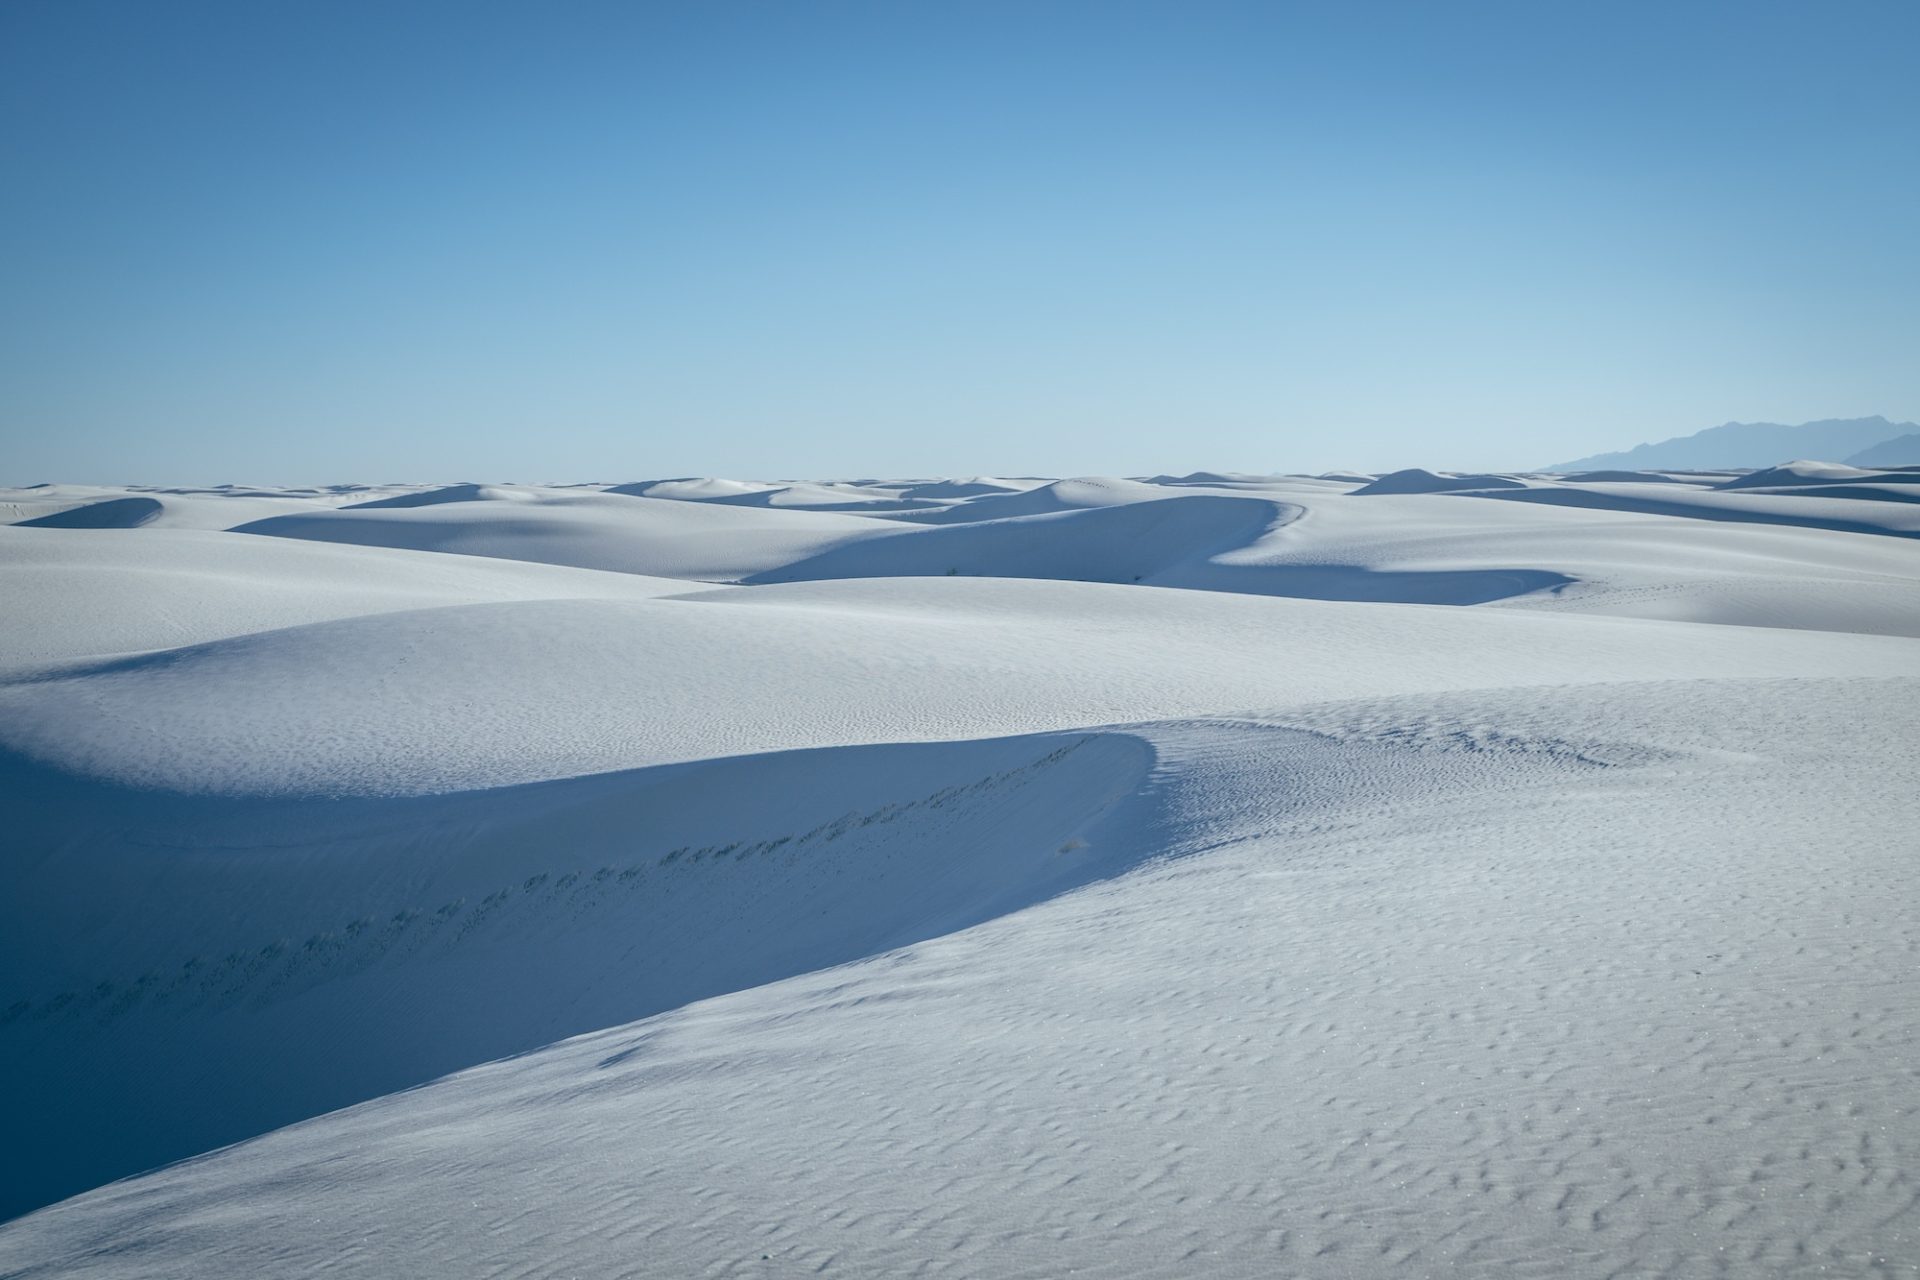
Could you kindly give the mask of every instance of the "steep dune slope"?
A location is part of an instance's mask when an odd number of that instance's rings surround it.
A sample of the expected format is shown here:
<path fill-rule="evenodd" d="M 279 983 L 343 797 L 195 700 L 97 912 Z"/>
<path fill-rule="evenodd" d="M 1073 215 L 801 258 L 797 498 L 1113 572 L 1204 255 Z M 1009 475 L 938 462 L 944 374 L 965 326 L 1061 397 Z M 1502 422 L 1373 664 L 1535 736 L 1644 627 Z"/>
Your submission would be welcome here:
<path fill-rule="evenodd" d="M 250 1275 L 326 1267 L 340 1274 L 769 1274 L 1253 1275 L 1442 1270 L 1469 1275 L 1894 1274 L 1911 1253 L 1908 1171 L 1920 1154 L 1909 1045 L 1920 1007 L 1883 959 L 1919 946 L 1903 854 L 1920 764 L 1898 727 L 1920 691 L 1912 682 L 1669 683 L 1398 699 L 1306 708 L 1289 721 L 1143 726 L 1159 760 L 1150 782 L 1054 858 L 1105 858 L 1116 875 L 965 931 L 606 1030 L 333 1115 L 85 1197 L 0 1228 L 0 1255 L 19 1273 Z"/>
<path fill-rule="evenodd" d="M 0 1213 L 12 1214 L 126 1174 L 562 1038 L 901 945 L 1028 904 L 1095 873 L 1090 859 L 1057 856 L 1078 828 L 1139 782 L 1152 754 L 1131 737 L 1087 735 L 755 756 L 413 799 L 236 801 L 102 785 L 0 759 L 0 777 L 24 796 L 7 821 L 19 851 L 0 877 L 6 910 L 0 956 L 0 1074 L 10 1083 L 0 1119 L 0 1145 L 13 1154 L 0 1175 Z"/>
<path fill-rule="evenodd" d="M 20 521 L 20 526 L 53 529 L 131 529 L 153 523 L 163 510 L 162 504 L 154 498 L 142 496 L 130 496 L 105 499 Z"/>
<path fill-rule="evenodd" d="M 850 542 L 745 580 L 750 584 L 871 577 L 958 575 L 1188 585 L 1216 554 L 1239 549 L 1292 517 L 1299 508 L 1260 498 L 1155 495 L 1152 499 L 942 525 L 901 536 Z"/>

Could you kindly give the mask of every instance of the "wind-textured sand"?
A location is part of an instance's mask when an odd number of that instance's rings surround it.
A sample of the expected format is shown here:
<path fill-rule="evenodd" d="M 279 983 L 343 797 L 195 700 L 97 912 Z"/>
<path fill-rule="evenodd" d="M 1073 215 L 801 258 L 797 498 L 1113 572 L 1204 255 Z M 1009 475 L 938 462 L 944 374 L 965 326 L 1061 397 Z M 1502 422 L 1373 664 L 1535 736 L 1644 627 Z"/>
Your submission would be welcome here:
<path fill-rule="evenodd" d="M 1795 463 L 1757 473 L 1018 479 L 179 489 L 44 487 L 0 495 L 0 1216 L 0 1276 L 1915 1276 L 1920 1257 L 1920 472 Z"/>

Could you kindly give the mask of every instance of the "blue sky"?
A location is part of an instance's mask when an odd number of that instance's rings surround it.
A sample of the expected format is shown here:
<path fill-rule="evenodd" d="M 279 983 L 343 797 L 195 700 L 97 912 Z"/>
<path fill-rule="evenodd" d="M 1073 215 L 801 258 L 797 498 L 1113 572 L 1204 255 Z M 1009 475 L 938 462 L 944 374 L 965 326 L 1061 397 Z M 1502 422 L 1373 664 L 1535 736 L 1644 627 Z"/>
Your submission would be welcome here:
<path fill-rule="evenodd" d="M 0 483 L 627 479 L 680 474 L 800 476 L 1526 466 L 1739 420 L 1920 413 L 1920 4 L 1879 4 L 685 3 L 129 3 L 20 0 L 0 7 Z"/>

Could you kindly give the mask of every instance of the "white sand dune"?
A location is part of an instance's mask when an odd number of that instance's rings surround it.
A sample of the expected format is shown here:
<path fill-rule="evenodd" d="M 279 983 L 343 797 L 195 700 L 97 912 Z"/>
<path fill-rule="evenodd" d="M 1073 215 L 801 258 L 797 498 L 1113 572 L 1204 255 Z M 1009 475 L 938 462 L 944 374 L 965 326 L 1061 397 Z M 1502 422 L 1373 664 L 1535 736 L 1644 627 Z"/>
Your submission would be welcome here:
<path fill-rule="evenodd" d="M 1442 491 L 1394 493 L 1315 478 L 1196 475 L 1150 481 L 1081 478 L 1014 489 L 993 482 L 970 498 L 907 497 L 911 483 L 838 484 L 880 494 L 872 503 L 844 502 L 822 509 L 739 506 L 728 498 L 765 496 L 783 488 L 735 482 L 645 482 L 602 491 L 515 489 L 516 501 L 470 497 L 418 506 L 331 507 L 237 524 L 240 532 L 587 567 L 696 581 L 761 583 L 888 576 L 991 576 L 1120 583 L 1344 601 L 1470 605 L 1487 603 L 1692 621 L 1920 634 L 1920 611 L 1904 550 L 1831 534 L 1920 532 L 1920 507 L 1875 497 L 1861 485 L 1833 485 L 1811 499 L 1796 491 L 1720 489 L 1724 475 L 1564 483 L 1548 478 L 1488 489 L 1489 476 L 1441 477 Z M 1478 499 L 1519 501 L 1584 513 L 1508 512 Z M 1906 497 L 1898 482 L 1878 486 Z"/>
<path fill-rule="evenodd" d="M 1799 460 L 1734 476 L 1715 487 L 1725 490 L 1744 489 L 1777 489 L 1821 485 L 1854 485 L 1864 483 L 1903 483 L 1920 485 L 1920 474 L 1866 469 L 1839 463 Z"/>
<path fill-rule="evenodd" d="M 1751 629 L 1733 632 L 1618 620 L 1343 604 L 1055 583 L 878 579 L 723 591 L 709 599 L 561 600 L 462 605 L 341 619 L 155 652 L 50 665 L 0 687 L 0 746 L 40 764 L 142 787 L 233 796 L 419 794 L 810 745 L 929 740 L 1049 730 L 1384 693 L 1664 677 L 1909 674 L 1914 648 L 1902 638 Z"/>
<path fill-rule="evenodd" d="M 552 599 L 640 600 L 687 590 L 685 582 L 491 559 L 155 528 L 127 537 L 90 531 L 0 529 L 0 590 L 11 625 L 0 629 L 0 665 L 37 663 L 174 648 L 310 623 L 445 605 Z"/>
<path fill-rule="evenodd" d="M 14 514 L 13 523 L 29 527 L 84 529 L 142 528 L 193 529 L 227 529 L 244 522 L 359 503 L 369 499 L 370 493 L 359 486 L 339 490 L 291 492 L 138 489 L 133 491 L 71 486 L 46 486 L 36 491 L 1 491 L 0 514 Z"/>
<path fill-rule="evenodd" d="M 976 522 L 1102 508 L 1171 497 L 1166 484 L 1109 477 L 1084 477 L 1053 481 L 1020 490 L 986 493 L 962 504 L 948 506 L 906 517 L 920 523 Z"/>
<path fill-rule="evenodd" d="M 10 889 L 31 887 L 33 915 L 11 921 L 0 955 L 12 974 L 0 1064 L 18 1099 L 6 1122 L 9 1150 L 34 1152 L 33 1168 L 8 1171 L 8 1197 L 57 1195 L 421 1082 L 462 1067 L 721 994 L 859 958 L 1011 911 L 1086 878 L 1084 861 L 1033 861 L 1023 851 L 1058 845 L 1142 776 L 1151 753 L 1115 734 L 737 757 L 412 798 L 238 801 L 92 783 L 9 760 L 0 766 L 31 795 L 12 820 L 32 856 L 9 872 Z M 100 919 L 100 884 L 117 884 L 131 910 Z M 84 1112 L 49 1104 L 61 1097 L 85 1098 Z M 981 851 L 956 863 L 956 844 Z"/>
<path fill-rule="evenodd" d="M 782 486 L 759 482 L 744 482 L 712 477 L 650 481 L 609 487 L 607 492 L 618 494 L 690 501 L 706 501 L 772 492 Z"/>
<path fill-rule="evenodd" d="M 1196 586 L 1216 555 L 1240 549 L 1297 516 L 1299 507 L 1258 497 L 1154 494 L 1150 498 L 939 525 L 904 536 L 855 540 L 746 579 L 751 583 L 843 578 L 958 575 L 1139 583 Z M 988 498 L 971 505 L 998 504 L 1002 499 Z M 1039 490 L 1007 501 L 1040 496 Z"/>
<path fill-rule="evenodd" d="M 1910 875 L 1920 793 L 1920 562 L 1908 502 L 1802 493 L 1909 483 L 1798 463 L 1748 485 L 1724 476 L 1435 477 L 1444 487 L 1358 493 L 1395 476 L 781 482 L 681 480 L 570 488 L 484 484 L 205 491 L 35 489 L 0 494 L 0 679 L 0 1151 L 0 1274 L 11 1276 L 510 1275 L 1915 1275 L 1920 1136 L 1920 917 Z"/>
<path fill-rule="evenodd" d="M 1474 495 L 1492 498 L 1689 519 L 1777 525 L 1909 538 L 1920 537 L 1920 515 L 1902 489 L 1885 486 L 1836 486 L 1832 489 L 1802 485 L 1777 491 L 1691 488 L 1677 490 L 1672 486 L 1636 482 L 1552 487 L 1542 486 Z M 1876 488 L 1885 492 L 1846 494 L 1834 490 Z"/>
<path fill-rule="evenodd" d="M 828 511 L 843 510 L 871 512 L 913 509 L 934 504 L 902 496 L 908 485 L 844 482 L 760 483 L 710 479 L 637 483 L 609 488 L 611 493 L 724 505 Z"/>
<path fill-rule="evenodd" d="M 538 495 L 534 491 L 522 488 L 463 483 L 453 485 L 409 491 L 388 496 L 353 502 L 345 509 L 356 510 L 427 507 L 459 502 L 532 500 Z"/>
<path fill-rule="evenodd" d="M 91 529 L 116 529 L 137 528 L 153 523 L 165 510 L 158 500 L 145 496 L 127 496 L 106 499 L 64 509 L 18 522 L 27 527 Z"/>
<path fill-rule="evenodd" d="M 935 480 L 913 483 L 903 486 L 899 491 L 901 498 L 912 500 L 943 500 L 973 498 L 994 494 L 1014 493 L 1042 486 L 1042 481 L 976 476 L 957 480 Z"/>
<path fill-rule="evenodd" d="M 1484 474 L 1441 474 L 1415 468 L 1399 471 L 1380 477 L 1354 491 L 1356 495 L 1468 492 L 1495 489 L 1514 489 L 1527 487 L 1525 481 L 1512 476 Z"/>
<path fill-rule="evenodd" d="M 359 545 L 415 549 L 661 576 L 719 581 L 737 579 L 875 532 L 874 523 L 852 516 L 752 508 L 701 502 L 673 502 L 621 494 L 560 492 L 525 501 L 452 501 L 412 507 L 355 508 L 276 517 L 237 525 L 238 532 Z"/>

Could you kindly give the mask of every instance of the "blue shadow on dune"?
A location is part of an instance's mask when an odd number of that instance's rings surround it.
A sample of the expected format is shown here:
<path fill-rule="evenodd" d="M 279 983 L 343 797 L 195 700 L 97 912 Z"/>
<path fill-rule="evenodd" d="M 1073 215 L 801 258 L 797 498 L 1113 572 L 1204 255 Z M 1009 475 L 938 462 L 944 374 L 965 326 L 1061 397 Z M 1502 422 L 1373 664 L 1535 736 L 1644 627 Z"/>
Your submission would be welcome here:
<path fill-rule="evenodd" d="M 956 742 L 867 745 L 751 755 L 445 795 L 325 800 L 204 796 L 131 789 L 0 756 L 15 842 L 0 864 L 0 1074 L 9 1084 L 0 1120 L 0 1220 L 109 1181 L 491 1060 L 726 993 L 849 962 L 979 923 L 1130 868 L 1128 850 L 1062 853 L 1075 834 L 1145 784 L 1154 750 L 1132 733 L 1096 731 Z"/>
<path fill-rule="evenodd" d="M 1348 564 L 1234 563 L 1220 558 L 1246 548 L 1300 516 L 1299 506 L 1266 498 L 1189 494 L 1156 500 L 1064 510 L 967 523 L 914 527 L 908 532 L 841 545 L 783 567 L 743 579 L 747 585 L 857 578 L 959 576 L 1102 582 L 1335 601 L 1470 605 L 1562 588 L 1575 580 L 1565 575 L 1536 569 L 1389 571 Z"/>

